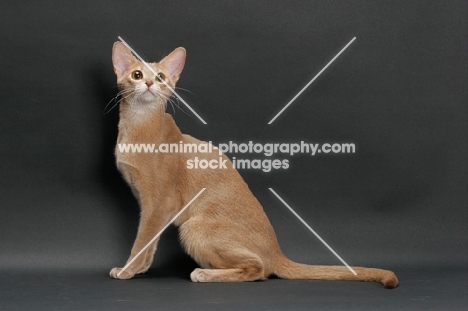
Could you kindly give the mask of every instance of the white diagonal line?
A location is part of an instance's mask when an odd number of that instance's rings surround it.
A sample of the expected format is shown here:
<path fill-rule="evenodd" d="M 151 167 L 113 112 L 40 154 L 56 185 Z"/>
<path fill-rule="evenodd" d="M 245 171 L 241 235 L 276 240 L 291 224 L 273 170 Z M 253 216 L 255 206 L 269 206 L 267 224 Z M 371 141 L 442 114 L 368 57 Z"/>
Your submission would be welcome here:
<path fill-rule="evenodd" d="M 194 115 L 198 117 L 203 124 L 207 124 L 190 106 L 184 101 L 182 97 L 163 80 L 161 80 L 173 93 L 173 94 L 177 96 L 177 98 L 183 102 L 186 106 Z M 156 76 L 158 76 L 158 73 L 157 73 L 140 57 L 128 44 L 124 39 L 119 36 L 118 37 L 118 38 L 126 47 L 130 49 L 137 58 Z"/>
<path fill-rule="evenodd" d="M 272 188 L 267 188 L 291 211 L 314 235 L 337 257 L 354 275 L 358 275 L 357 274 L 340 256 L 322 239 L 305 221 L 287 204 Z"/>
<path fill-rule="evenodd" d="M 145 250 L 156 241 L 156 240 L 163 232 L 166 229 L 196 200 L 206 189 L 207 188 L 202 188 L 197 195 L 190 200 L 182 210 L 177 213 L 166 225 L 166 226 L 161 229 L 159 233 L 157 233 L 153 239 L 149 242 L 125 265 L 117 275 L 118 276 L 128 268 Z"/>
<path fill-rule="evenodd" d="M 301 89 L 297 95 L 288 102 L 282 110 L 278 112 L 276 116 L 271 119 L 268 123 L 268 124 L 272 124 L 275 119 L 281 114 L 309 87 L 318 77 L 322 73 L 339 57 L 342 52 L 347 49 L 350 44 L 357 38 L 355 37 L 334 57 L 311 81 L 306 85 L 306 86 Z"/>

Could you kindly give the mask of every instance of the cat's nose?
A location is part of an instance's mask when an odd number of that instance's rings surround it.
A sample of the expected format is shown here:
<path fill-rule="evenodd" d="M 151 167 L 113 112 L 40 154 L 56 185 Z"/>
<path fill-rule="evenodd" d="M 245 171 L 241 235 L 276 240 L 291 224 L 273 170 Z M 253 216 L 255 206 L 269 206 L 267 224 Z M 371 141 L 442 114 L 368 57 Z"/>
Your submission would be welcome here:
<path fill-rule="evenodd" d="M 153 81 L 149 80 L 148 79 L 145 83 L 149 88 L 153 83 Z"/>

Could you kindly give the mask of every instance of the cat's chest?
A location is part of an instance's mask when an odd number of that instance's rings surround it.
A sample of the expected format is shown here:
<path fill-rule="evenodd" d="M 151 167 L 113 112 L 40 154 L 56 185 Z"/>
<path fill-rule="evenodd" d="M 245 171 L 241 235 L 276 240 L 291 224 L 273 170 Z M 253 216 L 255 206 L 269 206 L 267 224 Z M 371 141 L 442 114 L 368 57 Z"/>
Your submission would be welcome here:
<path fill-rule="evenodd" d="M 144 131 L 140 131 L 121 129 L 118 134 L 117 141 L 115 148 L 115 156 L 117 164 L 120 170 L 120 164 L 127 164 L 133 167 L 143 169 L 149 166 L 154 166 L 157 159 L 157 154 L 153 151 L 158 147 L 159 138 Z"/>

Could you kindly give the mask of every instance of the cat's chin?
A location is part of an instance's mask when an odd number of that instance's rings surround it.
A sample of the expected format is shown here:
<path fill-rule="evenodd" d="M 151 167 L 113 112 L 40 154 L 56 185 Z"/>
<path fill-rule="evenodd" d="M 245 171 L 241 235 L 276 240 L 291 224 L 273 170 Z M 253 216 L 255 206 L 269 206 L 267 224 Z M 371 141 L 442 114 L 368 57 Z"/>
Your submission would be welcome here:
<path fill-rule="evenodd" d="M 157 96 L 154 94 L 149 90 L 147 90 L 141 95 L 140 100 L 146 102 L 153 102 L 157 100 Z"/>
<path fill-rule="evenodd" d="M 160 103 L 160 97 L 154 94 L 150 91 L 148 90 L 139 96 L 138 101 L 139 102 L 142 104 L 148 105 L 151 104 L 155 104 Z"/>

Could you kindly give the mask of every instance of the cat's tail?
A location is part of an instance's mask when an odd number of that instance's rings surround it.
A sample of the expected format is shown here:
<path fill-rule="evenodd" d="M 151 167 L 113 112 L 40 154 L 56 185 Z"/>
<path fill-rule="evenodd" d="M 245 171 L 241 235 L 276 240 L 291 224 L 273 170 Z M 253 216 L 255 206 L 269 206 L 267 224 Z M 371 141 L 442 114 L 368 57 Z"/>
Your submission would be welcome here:
<path fill-rule="evenodd" d="M 391 289 L 397 287 L 399 282 L 396 276 L 392 271 L 372 268 L 352 267 L 356 274 L 355 276 L 346 266 L 319 266 L 302 264 L 294 262 L 283 256 L 282 255 L 276 264 L 275 275 L 281 278 L 288 279 L 301 279 L 324 280 L 344 280 L 359 281 L 378 282 L 382 283 L 385 288 Z"/>

